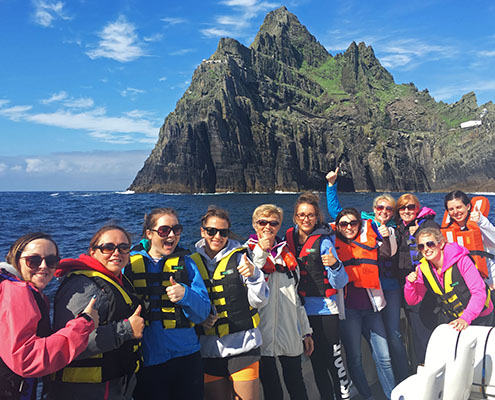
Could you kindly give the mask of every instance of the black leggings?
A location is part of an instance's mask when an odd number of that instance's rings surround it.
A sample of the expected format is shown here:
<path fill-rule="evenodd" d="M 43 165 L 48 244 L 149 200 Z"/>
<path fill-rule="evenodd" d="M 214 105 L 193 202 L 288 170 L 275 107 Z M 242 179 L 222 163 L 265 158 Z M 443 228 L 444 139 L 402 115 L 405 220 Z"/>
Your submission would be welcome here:
<path fill-rule="evenodd" d="M 176 399 L 199 400 L 203 400 L 204 382 L 203 364 L 200 353 L 197 352 L 187 356 L 172 359 L 162 364 L 145 367 L 141 368 L 137 375 L 137 384 L 133 394 L 134 400 L 172 400 Z"/>
<path fill-rule="evenodd" d="M 306 400 L 308 399 L 302 373 L 301 356 L 277 356 L 281 364 L 284 381 L 291 400 Z M 283 391 L 276 364 L 276 358 L 272 357 L 262 356 L 260 364 L 260 378 L 263 388 L 264 399 L 275 400 L 283 400 Z"/>
<path fill-rule="evenodd" d="M 319 315 L 317 316 L 308 316 L 313 332 L 314 350 L 310 358 L 312 365 L 316 383 L 322 399 L 329 398 L 333 398 L 332 393 L 334 393 L 337 400 L 350 399 L 350 384 L 342 357 L 342 346 L 340 342 L 339 331 L 339 315 Z"/>

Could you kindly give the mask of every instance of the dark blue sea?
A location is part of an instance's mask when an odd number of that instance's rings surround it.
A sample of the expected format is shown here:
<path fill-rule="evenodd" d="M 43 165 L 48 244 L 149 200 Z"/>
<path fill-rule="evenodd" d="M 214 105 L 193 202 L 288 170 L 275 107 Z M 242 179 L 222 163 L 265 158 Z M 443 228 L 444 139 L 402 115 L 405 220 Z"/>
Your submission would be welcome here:
<path fill-rule="evenodd" d="M 0 192 L 0 214 L 2 218 L 0 225 L 0 259 L 4 260 L 9 247 L 19 236 L 32 231 L 41 231 L 51 234 L 59 245 L 62 258 L 76 257 L 87 250 L 90 238 L 97 229 L 106 223 L 113 222 L 121 225 L 132 234 L 134 244 L 140 240 L 144 214 L 157 207 L 172 207 L 177 210 L 184 228 L 180 243 L 182 247 L 193 249 L 195 243 L 199 238 L 200 219 L 210 205 L 215 205 L 230 211 L 233 232 L 242 238 L 247 238 L 252 231 L 251 216 L 254 208 L 263 203 L 273 203 L 283 208 L 285 213 L 281 232 L 285 231 L 292 223 L 293 205 L 299 194 L 219 194 L 197 195 L 137 194 L 128 192 Z M 343 207 L 355 207 L 359 210 L 371 211 L 372 200 L 377 193 L 340 193 L 339 197 Z M 422 205 L 432 208 L 437 212 L 437 220 L 441 220 L 444 210 L 443 203 L 444 193 L 416 193 Z M 494 223 L 495 207 L 495 194 L 487 194 L 491 204 L 490 220 Z M 325 194 L 321 193 L 321 204 L 328 221 L 329 216 L 326 210 Z M 57 285 L 54 281 L 47 290 L 50 295 Z M 397 199 L 401 193 L 391 193 Z"/>

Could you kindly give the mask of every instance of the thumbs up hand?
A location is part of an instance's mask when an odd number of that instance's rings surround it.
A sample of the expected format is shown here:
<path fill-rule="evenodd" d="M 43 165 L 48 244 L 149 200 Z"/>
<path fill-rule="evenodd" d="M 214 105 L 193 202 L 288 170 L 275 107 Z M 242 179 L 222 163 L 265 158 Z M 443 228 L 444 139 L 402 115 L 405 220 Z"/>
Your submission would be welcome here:
<path fill-rule="evenodd" d="M 133 333 L 133 337 L 134 339 L 138 339 L 142 338 L 142 334 L 144 329 L 144 320 L 140 315 L 142 309 L 141 305 L 138 305 L 138 306 L 134 312 L 128 319 L 131 325 L 131 326 Z"/>
<path fill-rule="evenodd" d="M 334 171 L 331 171 L 327 173 L 326 177 L 329 186 L 333 186 L 335 183 L 338 176 L 339 168 L 338 166 Z"/>
<path fill-rule="evenodd" d="M 382 224 L 378 229 L 378 231 L 383 238 L 389 237 L 390 236 L 390 232 L 387 226 Z"/>
<path fill-rule="evenodd" d="M 254 269 L 255 267 L 253 263 L 247 258 L 246 254 L 243 254 L 241 262 L 238 266 L 237 269 L 240 275 L 244 277 L 248 278 L 254 275 Z"/>
<path fill-rule="evenodd" d="M 170 300 L 174 303 L 176 303 L 180 301 L 184 296 L 185 292 L 185 288 L 183 285 L 179 284 L 174 280 L 173 276 L 171 276 L 170 279 L 171 286 L 167 286 L 166 291 L 167 294 Z"/>
<path fill-rule="evenodd" d="M 266 252 L 267 252 L 271 249 L 273 240 L 270 239 L 264 232 L 260 232 L 260 233 L 258 236 L 258 244 L 261 249 Z"/>
<path fill-rule="evenodd" d="M 414 226 L 410 226 L 409 229 L 410 235 L 414 235 L 418 229 L 419 227 L 418 221 L 417 218 L 415 221 L 415 225 Z"/>
<path fill-rule="evenodd" d="M 86 307 L 82 312 L 90 316 L 92 319 L 94 323 L 95 327 L 95 329 L 98 327 L 99 323 L 99 315 L 97 309 L 94 308 L 96 301 L 96 296 L 90 300 L 90 301 Z"/>
<path fill-rule="evenodd" d="M 481 212 L 476 206 L 472 212 L 471 210 L 470 216 L 470 220 L 476 223 L 480 223 L 479 222 L 481 216 Z"/>

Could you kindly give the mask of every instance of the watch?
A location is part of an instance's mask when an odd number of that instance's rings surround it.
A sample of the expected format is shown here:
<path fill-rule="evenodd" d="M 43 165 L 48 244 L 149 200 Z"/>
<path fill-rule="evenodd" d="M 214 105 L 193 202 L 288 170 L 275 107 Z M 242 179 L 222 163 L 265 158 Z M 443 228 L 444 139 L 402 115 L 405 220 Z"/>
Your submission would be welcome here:
<path fill-rule="evenodd" d="M 90 315 L 85 312 L 82 312 L 77 315 L 77 318 L 82 317 L 88 321 L 88 322 L 92 322 L 93 320 Z"/>

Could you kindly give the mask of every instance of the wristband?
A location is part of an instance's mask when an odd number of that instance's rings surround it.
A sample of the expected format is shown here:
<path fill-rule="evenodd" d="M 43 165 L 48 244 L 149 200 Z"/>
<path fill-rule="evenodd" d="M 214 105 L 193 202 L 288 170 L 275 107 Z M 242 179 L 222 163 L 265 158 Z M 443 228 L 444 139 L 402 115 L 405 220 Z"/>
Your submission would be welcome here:
<path fill-rule="evenodd" d="M 309 337 L 312 337 L 312 334 L 310 333 L 308 333 L 302 336 L 303 340 Z"/>
<path fill-rule="evenodd" d="M 81 317 L 85 319 L 89 322 L 92 322 L 93 320 L 90 315 L 85 312 L 82 312 L 77 315 L 77 318 Z"/>

